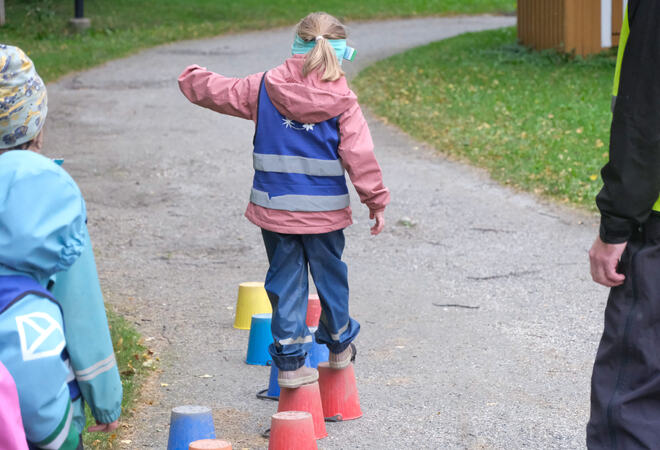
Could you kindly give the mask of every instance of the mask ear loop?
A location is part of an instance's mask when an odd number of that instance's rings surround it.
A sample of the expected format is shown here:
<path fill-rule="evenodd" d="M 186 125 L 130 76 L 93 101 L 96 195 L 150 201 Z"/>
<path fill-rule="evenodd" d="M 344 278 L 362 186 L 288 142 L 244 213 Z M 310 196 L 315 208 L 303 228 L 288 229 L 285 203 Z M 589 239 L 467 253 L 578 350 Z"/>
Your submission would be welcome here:
<path fill-rule="evenodd" d="M 344 53 L 343 58 L 349 61 L 353 61 L 357 52 L 354 48 L 348 46 L 347 45 Z"/>

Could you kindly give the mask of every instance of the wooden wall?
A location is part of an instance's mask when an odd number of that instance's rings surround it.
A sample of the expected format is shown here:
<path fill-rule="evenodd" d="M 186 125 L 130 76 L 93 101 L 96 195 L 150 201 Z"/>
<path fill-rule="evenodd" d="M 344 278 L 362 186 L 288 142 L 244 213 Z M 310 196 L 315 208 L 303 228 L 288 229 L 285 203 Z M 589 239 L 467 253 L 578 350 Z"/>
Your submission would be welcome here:
<path fill-rule="evenodd" d="M 518 18 L 517 22 L 518 32 L 518 38 L 523 45 L 529 46 L 537 50 L 552 48 L 558 48 L 563 41 L 564 29 L 564 8 L 565 0 L 518 0 L 517 10 Z"/>
<path fill-rule="evenodd" d="M 601 0 L 518 0 L 518 19 L 517 24 L 519 41 L 523 44 L 538 50 L 553 48 L 582 55 L 597 53 L 603 50 L 601 43 Z M 612 44 L 617 45 L 621 25 L 623 0 L 612 0 Z"/>
<path fill-rule="evenodd" d="M 602 50 L 601 41 L 601 16 L 600 12 L 601 0 L 564 0 L 565 4 L 564 17 L 565 25 L 564 50 L 568 52 L 575 51 L 576 54 L 585 55 L 599 52 Z"/>
<path fill-rule="evenodd" d="M 623 0 L 613 0 L 612 15 L 612 46 L 618 46 L 619 42 L 620 32 L 622 26 L 623 16 Z"/>

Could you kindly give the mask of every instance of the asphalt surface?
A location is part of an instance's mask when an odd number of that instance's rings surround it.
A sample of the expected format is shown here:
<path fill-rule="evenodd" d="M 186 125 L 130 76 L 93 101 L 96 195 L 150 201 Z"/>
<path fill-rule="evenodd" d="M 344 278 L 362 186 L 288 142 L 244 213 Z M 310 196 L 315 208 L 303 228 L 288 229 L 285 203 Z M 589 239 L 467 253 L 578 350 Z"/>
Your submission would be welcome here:
<path fill-rule="evenodd" d="M 392 194 L 385 232 L 374 238 L 369 235 L 368 212 L 352 191 L 355 224 L 346 231 L 352 314 L 362 323 L 356 371 L 364 416 L 360 420 L 328 424 L 329 437 L 318 442 L 321 449 L 453 448 L 583 448 L 589 400 L 589 374 L 601 328 L 606 291 L 590 281 L 586 253 L 596 233 L 596 217 L 550 204 L 494 183 L 483 171 L 447 160 L 394 128 L 368 115 L 378 158 Z M 256 399 L 255 392 L 268 386 L 269 368 L 245 365 L 248 332 L 232 329 L 238 283 L 263 279 L 268 265 L 258 229 L 242 217 L 251 185 L 251 122 L 223 116 L 190 104 L 179 92 L 175 79 L 183 68 L 194 62 L 226 75 L 241 76 L 273 67 L 287 57 L 292 36 L 291 28 L 164 45 L 49 84 L 49 108 L 45 154 L 65 158 L 64 164 L 79 183 L 88 202 L 90 227 L 107 302 L 134 323 L 160 359 L 160 372 L 147 387 L 140 406 L 125 430 L 123 448 L 166 448 L 171 407 L 194 403 L 213 407 L 217 435 L 231 441 L 235 448 L 266 448 L 267 442 L 261 436 L 277 403 Z M 455 17 L 350 24 L 353 45 L 359 50 L 356 62 L 346 64 L 350 77 L 369 63 L 405 49 L 465 32 L 513 25 L 512 17 Z"/>

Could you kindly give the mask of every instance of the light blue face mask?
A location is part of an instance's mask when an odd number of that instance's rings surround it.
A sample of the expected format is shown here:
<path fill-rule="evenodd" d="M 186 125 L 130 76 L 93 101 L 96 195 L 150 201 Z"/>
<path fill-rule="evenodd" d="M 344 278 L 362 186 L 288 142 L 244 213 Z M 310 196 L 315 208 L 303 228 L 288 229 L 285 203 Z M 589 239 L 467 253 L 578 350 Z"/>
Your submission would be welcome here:
<path fill-rule="evenodd" d="M 343 58 L 344 59 L 351 61 L 355 58 L 356 50 L 351 47 L 347 46 L 345 39 L 326 39 L 334 49 L 341 66 Z M 312 50 L 316 46 L 316 41 L 305 41 L 296 34 L 292 47 L 292 55 L 299 54 L 305 54 Z"/>

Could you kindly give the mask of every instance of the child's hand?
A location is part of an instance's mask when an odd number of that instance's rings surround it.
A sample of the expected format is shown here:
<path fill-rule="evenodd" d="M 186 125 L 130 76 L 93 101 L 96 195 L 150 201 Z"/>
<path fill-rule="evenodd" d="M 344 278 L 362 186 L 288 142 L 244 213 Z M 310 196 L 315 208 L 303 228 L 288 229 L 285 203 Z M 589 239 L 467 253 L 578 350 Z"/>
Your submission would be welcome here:
<path fill-rule="evenodd" d="M 384 214 L 384 210 L 376 211 L 370 210 L 370 219 L 375 219 L 376 221 L 375 225 L 371 229 L 371 234 L 376 235 L 380 233 L 383 229 L 385 224 Z"/>

